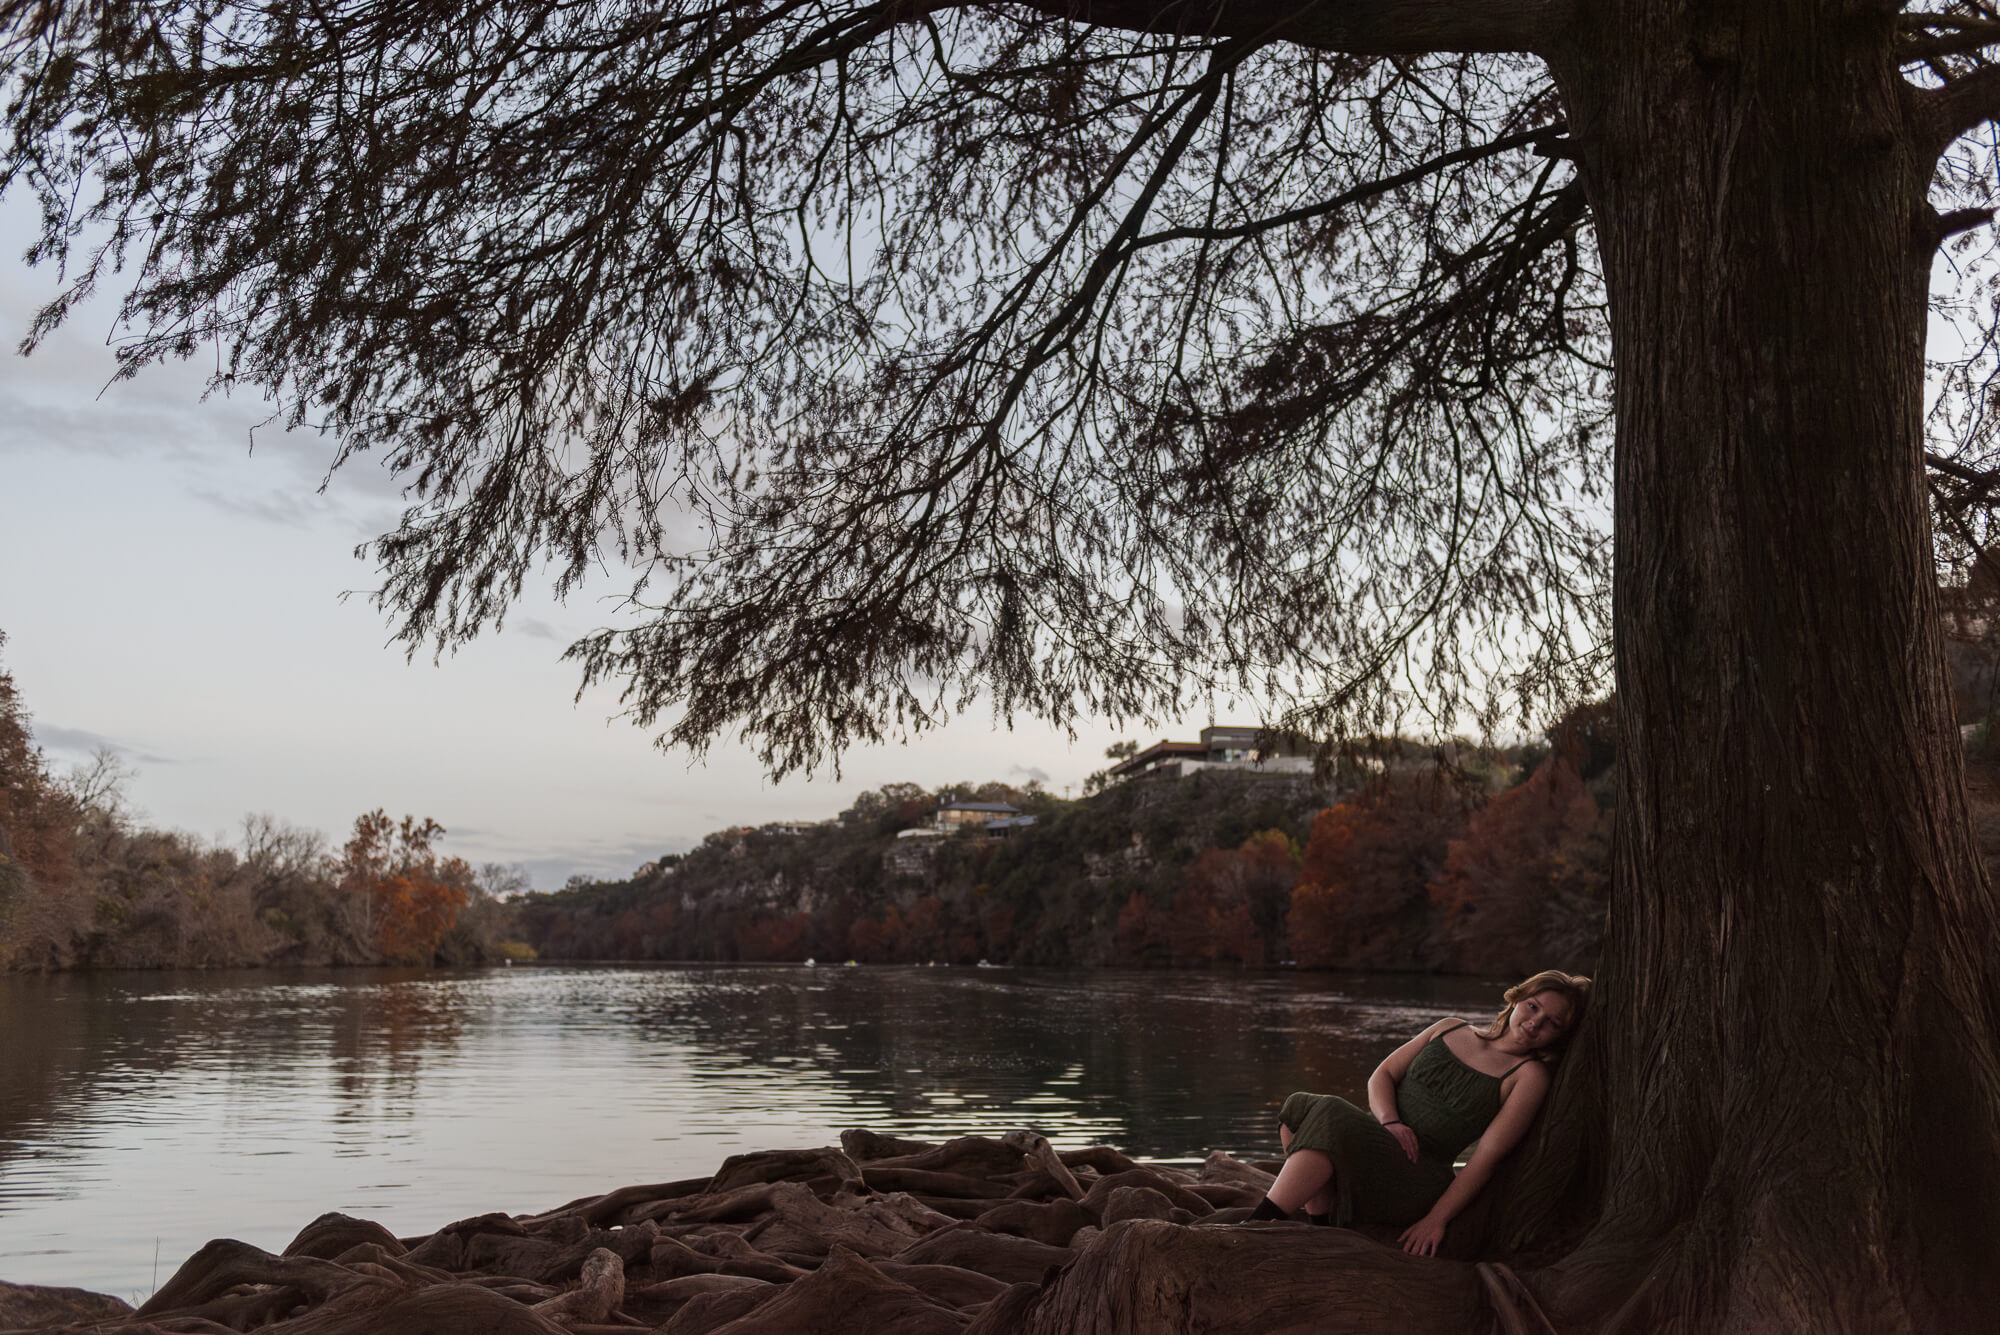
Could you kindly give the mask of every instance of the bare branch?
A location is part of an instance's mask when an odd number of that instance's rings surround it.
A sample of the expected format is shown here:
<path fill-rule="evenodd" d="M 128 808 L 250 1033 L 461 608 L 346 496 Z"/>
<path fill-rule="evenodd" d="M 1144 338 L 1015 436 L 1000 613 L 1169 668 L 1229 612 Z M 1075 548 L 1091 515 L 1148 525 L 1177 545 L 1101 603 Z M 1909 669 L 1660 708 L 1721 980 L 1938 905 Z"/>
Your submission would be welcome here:
<path fill-rule="evenodd" d="M 1927 93 L 1936 111 L 1938 133 L 1934 138 L 1939 152 L 1953 140 L 1987 122 L 2000 118 L 2000 64 L 1986 65 L 1953 79 Z"/>
<path fill-rule="evenodd" d="M 1185 240 L 1224 240 L 1239 239 L 1328 216 L 1373 197 L 1386 194 L 1451 167 L 1525 147 L 1540 150 L 1561 140 L 1568 127 L 1559 123 L 1454 151 L 1379 180 L 1371 181 L 1323 201 L 1269 217 L 1257 219 L 1226 228 L 1211 226 L 1183 227 L 1134 237 L 1129 244 L 1135 249 Z"/>
<path fill-rule="evenodd" d="M 2000 43 L 2000 22 L 1983 16 L 1905 13 L 1898 19 L 1898 56 L 1905 63 L 1936 60 L 1943 57 L 1973 53 Z"/>
<path fill-rule="evenodd" d="M 1994 220 L 1996 209 L 1972 207 L 1954 210 L 1935 215 L 1934 228 L 1938 245 L 1958 234 L 1991 224 Z"/>
<path fill-rule="evenodd" d="M 1337 0 L 1333 3 L 1311 3 L 1307 0 L 1262 0 L 1252 5 L 1231 0 L 1027 0 L 1038 12 L 1099 26 L 1141 32 L 1214 35 L 1294 43 L 1313 50 L 1375 56 L 1424 55 L 1441 52 L 1490 53 L 1546 52 L 1568 27 L 1575 11 L 1574 0 Z"/>
<path fill-rule="evenodd" d="M 1989 504 L 2000 495 L 2000 471 L 1974 469 L 1934 452 L 1927 452 L 1925 456 L 1926 464 L 1930 469 L 1948 476 L 1972 489 L 1958 493 L 1954 501 L 1969 504 Z"/>

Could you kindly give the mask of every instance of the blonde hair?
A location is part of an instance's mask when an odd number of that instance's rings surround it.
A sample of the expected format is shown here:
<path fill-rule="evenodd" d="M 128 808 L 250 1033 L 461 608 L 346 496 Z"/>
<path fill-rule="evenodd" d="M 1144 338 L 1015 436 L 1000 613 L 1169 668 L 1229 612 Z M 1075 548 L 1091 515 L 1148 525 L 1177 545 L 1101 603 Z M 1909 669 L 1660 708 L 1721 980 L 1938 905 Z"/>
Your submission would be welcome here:
<path fill-rule="evenodd" d="M 1485 1029 L 1479 1031 L 1484 1038 L 1493 1039 L 1505 1034 L 1513 1010 L 1519 1003 L 1542 993 L 1555 992 L 1567 998 L 1571 1004 L 1570 1014 L 1559 1039 L 1535 1055 L 1544 1062 L 1554 1062 L 1580 1026 L 1589 1005 L 1593 984 L 1589 977 L 1569 974 L 1559 970 L 1545 970 L 1506 990 L 1503 996 L 1505 1006 Z"/>

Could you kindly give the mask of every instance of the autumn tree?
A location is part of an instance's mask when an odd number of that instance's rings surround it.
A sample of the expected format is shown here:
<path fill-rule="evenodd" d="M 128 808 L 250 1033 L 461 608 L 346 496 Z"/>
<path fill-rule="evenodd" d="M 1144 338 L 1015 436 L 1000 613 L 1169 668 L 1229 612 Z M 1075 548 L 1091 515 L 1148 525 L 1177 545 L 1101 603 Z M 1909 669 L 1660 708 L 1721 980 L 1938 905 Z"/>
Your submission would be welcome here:
<path fill-rule="evenodd" d="M 1172 0 L 1029 3 L 466 4 L 463 0 L 7 0 L 5 175 L 36 194 L 46 224 L 32 257 L 67 267 L 33 344 L 93 289 L 122 286 L 125 367 L 204 350 L 218 386 L 272 395 L 284 419 L 385 459 L 412 490 L 403 523 L 376 543 L 384 603 L 410 644 L 457 644 L 493 624 L 545 560 L 565 592 L 601 566 L 634 572 L 633 617 L 574 646 L 588 678 L 622 680 L 635 717 L 678 744 L 742 735 L 778 773 L 939 722 L 976 700 L 1007 716 L 1149 718 L 1240 687 L 1312 732 L 1393 727 L 1399 710 L 1548 713 L 1600 681 L 1614 641 L 1622 765 L 1603 996 L 1530 1147 L 1494 1185 L 1496 1249 L 1556 1263 L 1528 1274 L 1565 1330 L 1963 1330 L 2000 1311 L 2000 999 L 1994 898 L 1972 842 L 1940 645 L 1937 566 L 1977 564 L 1994 487 L 1987 121 L 2000 110 L 1999 16 L 1982 0 L 1907 9 L 1885 0 L 1337 0 L 1309 6 Z M 1311 1279 L 1329 1328 L 1392 1303 L 1400 1273 L 1386 1264 Z M 1973 326 L 1942 363 L 1927 417 L 1925 347 L 1934 256 L 1955 235 L 1936 305 Z M 1038 1297 L 1029 1329 L 1080 1326 L 1099 1298 L 1060 1282 Z M 1135 1266 L 1127 1315 L 1144 1325 L 1172 1288 Z"/>
<path fill-rule="evenodd" d="M 429 963 L 435 958 L 438 945 L 470 901 L 474 872 L 461 858 L 439 856 L 433 845 L 446 831 L 434 819 L 406 816 L 398 823 L 379 809 L 358 818 L 351 838 L 344 847 L 339 871 L 341 887 L 369 925 L 383 957 L 396 962 Z"/>
<path fill-rule="evenodd" d="M 1299 876 L 1302 848 L 1282 830 L 1266 829 L 1249 836 L 1235 851 L 1234 877 L 1242 893 L 1256 941 L 1258 955 L 1265 960 L 1281 959 L 1287 955 L 1287 920 L 1292 892 Z"/>
<path fill-rule="evenodd" d="M 1006 961 L 1015 943 L 1016 911 L 1012 905 L 998 904 L 987 909 L 982 916 L 981 921 L 987 956 L 996 961 Z"/>
<path fill-rule="evenodd" d="M 883 907 L 877 915 L 856 917 L 850 929 L 846 945 L 853 958 L 863 963 L 894 963 L 908 959 L 908 928 L 901 910 L 894 903 Z"/>
<path fill-rule="evenodd" d="M 1150 898 L 1143 889 L 1134 889 L 1120 907 L 1114 930 L 1114 941 L 1118 962 L 1125 965 L 1147 964 L 1150 953 L 1164 946 L 1164 934 L 1156 918 Z"/>
<path fill-rule="evenodd" d="M 764 909 L 751 915 L 737 925 L 736 934 L 737 957 L 743 960 L 796 962 L 806 958 L 803 945 L 811 920 L 810 914 L 800 911 L 787 914 Z"/>
<path fill-rule="evenodd" d="M 1574 876 L 1601 818 L 1600 808 L 1584 785 L 1576 754 L 1564 747 L 1547 756 L 1527 780 L 1497 795 L 1469 815 L 1462 835 L 1450 842 L 1444 862 L 1416 902 L 1430 906 L 1434 942 L 1429 955 L 1439 967 L 1456 972 L 1525 976 L 1542 968 L 1561 967 L 1583 972 L 1591 958 L 1552 958 L 1550 916 L 1557 911 L 1561 876 Z"/>
<path fill-rule="evenodd" d="M 1183 874 L 1182 883 L 1166 913 L 1165 934 L 1174 964 L 1185 966 L 1213 966 L 1219 963 L 1259 965 L 1264 962 L 1263 949 L 1252 924 L 1248 904 L 1236 882 L 1233 854 L 1213 847 L 1201 853 Z"/>
<path fill-rule="evenodd" d="M 29 729 L 29 716 L 11 674 L 0 669 L 0 966 L 59 967 L 70 961 L 73 938 L 88 925 L 89 906 L 68 892 L 75 873 L 75 839 L 82 808 L 73 791 L 52 774 Z"/>
<path fill-rule="evenodd" d="M 1464 826 L 1466 812 L 1485 794 L 1471 793 L 1436 765 L 1391 769 L 1314 818 L 1289 911 L 1295 958 L 1305 966 L 1410 970 L 1437 966 L 1428 947 L 1433 930 L 1426 888 L 1443 868 L 1449 844 Z"/>
<path fill-rule="evenodd" d="M 1284 947 L 1286 913 L 1298 871 L 1299 849 L 1283 831 L 1267 830 L 1251 836 L 1235 849 L 1209 848 L 1196 857 L 1182 874 L 1181 886 L 1156 929 L 1163 938 L 1175 963 L 1187 965 L 1233 964 L 1255 966 L 1275 957 Z M 1122 938 L 1131 939 L 1148 926 L 1149 910 L 1143 895 L 1136 892 L 1122 910 L 1118 929 Z"/>

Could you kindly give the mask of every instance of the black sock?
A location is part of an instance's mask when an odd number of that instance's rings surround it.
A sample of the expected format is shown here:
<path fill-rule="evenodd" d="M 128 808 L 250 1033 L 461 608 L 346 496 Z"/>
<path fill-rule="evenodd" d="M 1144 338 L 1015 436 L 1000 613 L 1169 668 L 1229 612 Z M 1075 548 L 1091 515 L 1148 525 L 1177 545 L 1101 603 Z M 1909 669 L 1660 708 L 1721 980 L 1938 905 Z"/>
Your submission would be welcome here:
<path fill-rule="evenodd" d="M 1333 1217 L 1331 1212 L 1316 1214 L 1309 1212 L 1306 1217 L 1309 1223 L 1313 1225 L 1329 1227 L 1333 1225 Z"/>
<path fill-rule="evenodd" d="M 1290 1217 L 1288 1213 L 1279 1207 L 1267 1196 L 1259 1203 L 1248 1217 L 1248 1221 L 1271 1220 L 1284 1220 Z"/>

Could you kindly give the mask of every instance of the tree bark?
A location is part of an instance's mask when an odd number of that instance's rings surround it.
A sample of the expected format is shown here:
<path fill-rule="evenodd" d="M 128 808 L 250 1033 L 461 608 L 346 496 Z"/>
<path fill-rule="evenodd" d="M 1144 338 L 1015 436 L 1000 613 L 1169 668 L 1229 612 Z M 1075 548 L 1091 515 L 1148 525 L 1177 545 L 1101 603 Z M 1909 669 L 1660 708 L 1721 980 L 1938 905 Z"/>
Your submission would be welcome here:
<path fill-rule="evenodd" d="M 1172 1335 L 1183 1332 L 1256 1332 L 1260 1335 L 1338 1335 L 1391 1330 L 1469 1335 L 1492 1328 L 1488 1299 L 1472 1266 L 1409 1257 L 1348 1230 L 1286 1224 L 1242 1227 L 1188 1228 L 1158 1220 L 1135 1219 L 1111 1225 L 1020 1318 L 1020 1335 Z"/>
<path fill-rule="evenodd" d="M 1599 1330 L 1928 1330 L 1989 1328 L 2000 1305 L 2000 1070 L 1996 1070 L 1995 904 L 1966 820 L 1961 752 L 1945 675 L 1925 494 L 1921 423 L 1927 280 L 1938 233 L 1924 194 L 1934 169 L 1935 111 L 1898 73 L 1890 44 L 1895 7 L 1802 0 L 1729 8 L 1654 0 L 1584 7 L 1565 49 L 1551 53 L 1595 219 L 1610 294 L 1617 379 L 1615 620 L 1622 771 L 1603 1002 L 1581 1061 L 1606 1089 L 1599 1224 L 1551 1277 L 1569 1319 Z"/>

